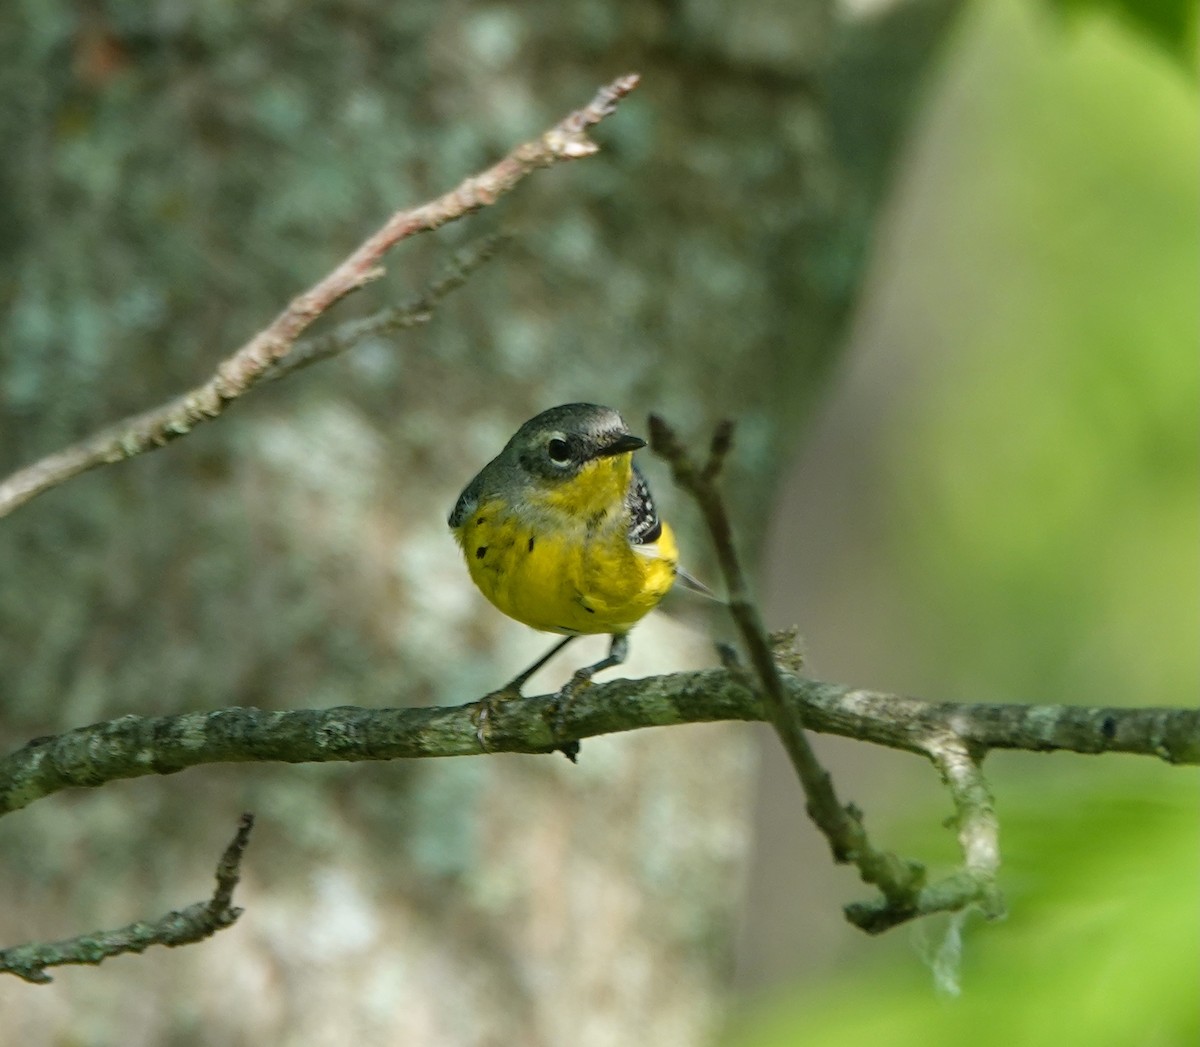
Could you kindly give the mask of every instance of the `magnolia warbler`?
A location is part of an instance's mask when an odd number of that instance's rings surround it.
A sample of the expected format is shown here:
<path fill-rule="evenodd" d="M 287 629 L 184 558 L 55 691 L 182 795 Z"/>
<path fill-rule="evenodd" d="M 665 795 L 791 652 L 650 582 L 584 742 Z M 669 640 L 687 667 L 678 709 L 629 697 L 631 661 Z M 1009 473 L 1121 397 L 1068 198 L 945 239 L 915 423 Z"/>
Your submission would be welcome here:
<path fill-rule="evenodd" d="M 493 697 L 515 697 L 529 677 L 579 634 L 611 634 L 609 656 L 594 665 L 579 670 L 560 694 L 559 725 L 572 698 L 598 672 L 625 661 L 628 631 L 663 599 L 676 580 L 678 553 L 672 530 L 659 518 L 646 481 L 631 459 L 634 451 L 645 446 L 645 440 L 631 434 L 620 414 L 611 408 L 579 402 L 552 408 L 524 423 L 501 451 L 463 490 L 448 519 L 475 585 L 501 612 L 533 628 L 567 637 Z"/>

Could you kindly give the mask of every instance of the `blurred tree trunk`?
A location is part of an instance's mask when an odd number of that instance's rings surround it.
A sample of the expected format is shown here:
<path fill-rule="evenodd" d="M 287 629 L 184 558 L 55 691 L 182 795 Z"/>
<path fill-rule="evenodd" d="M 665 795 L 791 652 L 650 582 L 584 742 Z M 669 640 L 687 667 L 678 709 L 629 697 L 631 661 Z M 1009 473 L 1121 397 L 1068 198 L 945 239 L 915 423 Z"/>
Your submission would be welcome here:
<path fill-rule="evenodd" d="M 433 323 L 257 394 L 228 417 L 166 450 L 86 476 L 37 500 L 0 525 L 0 669 L 4 746 L 114 715 L 229 706 L 461 703 L 500 684 L 548 642 L 497 615 L 472 591 L 444 522 L 458 489 L 528 415 L 579 398 L 617 405 L 637 431 L 652 408 L 703 437 L 720 415 L 739 419 L 734 484 L 747 546 L 756 548 L 775 484 L 856 294 L 874 213 L 912 96 L 956 5 L 949 1 L 900 5 L 869 23 L 838 25 L 830 2 L 732 6 L 321 4 L 302 5 L 24 4 L 3 30 L 0 398 L 0 468 L 8 470 L 194 383 L 392 210 L 439 192 L 588 99 L 598 84 L 636 68 L 644 85 L 598 133 L 602 155 L 531 179 L 509 202 L 441 235 L 401 247 L 386 279 L 340 309 L 335 320 L 408 296 L 454 245 L 497 225 L 518 231 L 519 242 L 443 305 Z M 557 758 L 483 758 L 414 766 L 213 768 L 51 799 L 0 823 L 1 943 L 56 937 L 158 913 L 206 894 L 213 862 L 243 808 L 260 814 L 240 900 L 249 910 L 237 928 L 202 946 L 60 974 L 54 990 L 6 988 L 4 1025 L 14 1042 L 435 1044 L 696 1043 L 718 1023 L 745 856 L 751 748 L 741 729 L 719 725 L 586 743 L 578 769 Z M 634 674 L 708 658 L 704 631 L 660 617 L 634 633 Z M 703 571 L 705 553 L 680 500 L 651 463 L 665 511 L 683 524 L 687 560 Z M 541 680 L 557 687 L 571 667 L 565 661 Z"/>

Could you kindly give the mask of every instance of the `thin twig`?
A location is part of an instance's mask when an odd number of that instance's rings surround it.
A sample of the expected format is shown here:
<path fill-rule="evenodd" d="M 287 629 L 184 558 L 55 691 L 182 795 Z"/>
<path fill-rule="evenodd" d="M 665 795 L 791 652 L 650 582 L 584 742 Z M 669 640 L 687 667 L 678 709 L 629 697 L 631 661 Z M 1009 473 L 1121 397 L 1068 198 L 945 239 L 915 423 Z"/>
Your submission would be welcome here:
<path fill-rule="evenodd" d="M 107 958 L 127 953 L 140 953 L 152 945 L 174 947 L 196 943 L 233 924 L 244 910 L 231 905 L 232 895 L 240 877 L 240 866 L 253 824 L 253 815 L 246 813 L 241 816 L 236 834 L 222 855 L 216 870 L 217 887 L 210 899 L 167 914 L 154 921 L 139 921 L 115 930 L 99 931 L 52 943 L 33 943 L 0 950 L 0 973 L 11 973 L 31 983 L 44 984 L 53 981 L 46 968 L 67 965 L 97 965 Z"/>
<path fill-rule="evenodd" d="M 491 168 L 465 180 L 453 190 L 421 206 L 396 212 L 334 269 L 296 297 L 277 318 L 219 365 L 213 375 L 201 385 L 157 408 L 122 420 L 65 449 L 42 459 L 0 480 L 0 518 L 34 497 L 90 469 L 147 452 L 187 434 L 198 425 L 219 416 L 229 404 L 254 387 L 291 352 L 300 334 L 342 298 L 384 274 L 379 260 L 392 247 L 411 236 L 437 228 L 491 204 L 535 170 L 596 153 L 598 147 L 587 135 L 587 130 L 612 113 L 618 102 L 638 85 L 638 75 L 627 75 L 602 88 L 587 106 L 571 114 L 536 139 L 519 146 Z"/>
<path fill-rule="evenodd" d="M 428 285 L 421 294 L 407 303 L 381 310 L 370 316 L 346 322 L 328 334 L 298 341 L 289 353 L 270 367 L 261 377 L 264 382 L 277 380 L 303 368 L 343 353 L 367 339 L 428 323 L 438 303 L 451 293 L 464 285 L 471 274 L 496 255 L 509 239 L 505 234 L 495 234 L 481 239 L 456 254 L 451 260 L 444 273 Z"/>
<path fill-rule="evenodd" d="M 723 422 L 715 430 L 706 464 L 697 469 L 680 440 L 661 418 L 650 416 L 651 447 L 670 464 L 676 483 L 694 497 L 709 530 L 729 594 L 728 605 L 762 689 L 768 718 L 780 738 L 804 789 L 809 815 L 827 839 L 835 862 L 855 864 L 863 881 L 878 886 L 888 910 L 911 911 L 926 879 L 923 865 L 874 847 L 868 838 L 860 809 L 840 802 L 829 773 L 823 768 L 808 742 L 801 716 L 789 702 L 783 677 L 740 565 L 731 524 L 715 483 L 732 443 L 733 423 Z"/>
<path fill-rule="evenodd" d="M 938 769 L 955 805 L 955 825 L 964 860 L 961 868 L 944 878 L 922 887 L 908 910 L 882 900 L 853 903 L 845 907 L 847 918 L 855 925 L 871 934 L 878 934 L 910 919 L 941 912 L 957 913 L 976 905 L 987 918 L 994 919 L 1005 915 L 1005 906 L 997 882 L 997 874 L 1000 864 L 999 827 L 989 787 L 982 773 L 981 758 L 956 736 L 942 732 L 930 738 L 926 747 L 927 754 Z"/>

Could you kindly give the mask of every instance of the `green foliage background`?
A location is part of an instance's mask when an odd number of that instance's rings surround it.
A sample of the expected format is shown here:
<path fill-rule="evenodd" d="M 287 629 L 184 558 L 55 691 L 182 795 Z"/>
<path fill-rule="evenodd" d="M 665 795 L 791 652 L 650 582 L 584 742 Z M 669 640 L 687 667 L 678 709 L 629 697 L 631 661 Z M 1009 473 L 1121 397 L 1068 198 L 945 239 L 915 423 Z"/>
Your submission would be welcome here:
<path fill-rule="evenodd" d="M 1200 285 L 1196 89 L 1187 69 L 1121 20 L 1094 9 L 1061 21 L 1043 4 L 977 4 L 962 21 L 892 204 L 892 218 L 880 244 L 874 294 L 888 332 L 886 350 L 907 355 L 907 373 L 876 439 L 874 512 L 884 525 L 887 566 L 858 561 L 856 570 L 886 574 L 905 596 L 905 618 L 890 639 L 908 684 L 931 696 L 1105 704 L 1193 705 L 1200 690 L 1198 666 L 1197 428 Z M 1191 1044 L 1200 1039 L 1197 780 L 1193 771 L 1130 760 L 994 754 L 988 762 L 1002 824 L 1003 880 L 1012 915 L 999 925 L 969 920 L 958 975 L 961 995 L 938 993 L 929 969 L 945 925 L 853 950 L 853 960 L 750 1009 L 726 1042 L 742 1047 L 812 1044 Z M 879 830 L 904 852 L 954 859 L 951 835 L 937 829 L 940 807 L 916 794 L 901 820 Z"/>

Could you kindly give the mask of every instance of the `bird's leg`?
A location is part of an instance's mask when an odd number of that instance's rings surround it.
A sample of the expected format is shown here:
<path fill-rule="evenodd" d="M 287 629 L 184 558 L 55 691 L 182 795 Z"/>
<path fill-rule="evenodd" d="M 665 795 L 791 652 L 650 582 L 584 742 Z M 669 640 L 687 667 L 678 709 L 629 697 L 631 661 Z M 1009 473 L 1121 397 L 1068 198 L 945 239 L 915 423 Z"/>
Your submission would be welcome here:
<path fill-rule="evenodd" d="M 486 733 L 489 717 L 499 703 L 521 697 L 521 689 L 527 681 L 551 659 L 577 637 L 569 635 L 553 646 L 550 650 L 522 672 L 499 689 L 488 694 L 475 703 L 472 719 L 476 729 L 476 737 L 481 749 L 487 751 Z"/>
<path fill-rule="evenodd" d="M 590 684 L 592 677 L 597 673 L 623 663 L 627 657 L 629 646 L 627 634 L 613 634 L 608 655 L 599 662 L 576 671 L 572 678 L 557 694 L 554 724 L 554 733 L 556 737 L 560 735 L 565 725 L 566 716 L 577 695 Z M 559 747 L 573 761 L 578 752 L 578 742 L 571 742 Z M 573 752 L 567 748 L 573 746 Z"/>
<path fill-rule="evenodd" d="M 523 685 L 552 658 L 578 637 L 575 635 L 568 635 L 553 646 L 550 650 L 502 688 L 496 693 L 508 697 L 519 697 Z"/>

